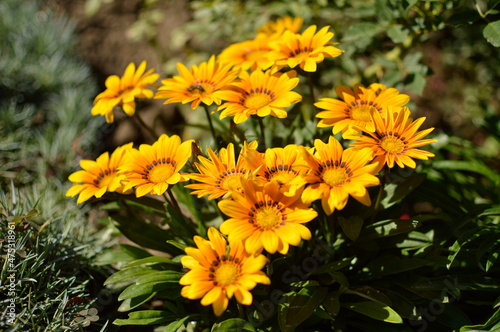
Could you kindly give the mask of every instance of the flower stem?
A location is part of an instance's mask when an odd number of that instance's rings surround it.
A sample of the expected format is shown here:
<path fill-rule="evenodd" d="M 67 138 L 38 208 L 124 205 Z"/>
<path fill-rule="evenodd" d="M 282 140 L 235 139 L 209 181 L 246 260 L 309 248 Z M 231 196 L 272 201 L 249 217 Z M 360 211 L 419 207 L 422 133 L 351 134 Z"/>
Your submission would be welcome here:
<path fill-rule="evenodd" d="M 211 117 L 208 107 L 206 104 L 203 104 L 205 111 L 209 124 L 212 134 L 214 141 L 215 147 L 216 145 L 217 151 L 219 148 L 218 143 L 215 131 Z"/>
<path fill-rule="evenodd" d="M 170 187 L 167 191 L 171 201 L 174 207 L 180 212 L 181 212 L 180 206 L 179 205 L 175 197 L 172 193 L 170 189 Z"/>
<path fill-rule="evenodd" d="M 315 98 L 314 89 L 312 80 L 311 75 L 307 75 L 309 89 L 311 100 L 312 107 L 314 111 L 314 112 L 315 117 L 317 113 L 316 111 L 316 107 L 314 106 Z"/>
<path fill-rule="evenodd" d="M 240 318 L 245 319 L 244 309 L 242 305 L 242 303 L 241 305 L 238 301 L 237 303 L 238 310 L 239 312 Z"/>
<path fill-rule="evenodd" d="M 261 138 L 263 149 L 266 150 L 266 144 L 265 133 L 263 121 L 262 117 L 258 117 L 259 124 L 261 133 Z"/>
<path fill-rule="evenodd" d="M 388 170 L 387 166 L 384 167 L 384 172 L 382 178 L 380 182 L 380 186 L 376 201 L 374 207 L 374 211 L 371 222 L 373 223 L 375 220 L 376 215 L 381 201 L 385 186 Z"/>
<path fill-rule="evenodd" d="M 139 115 L 138 112 L 136 112 L 134 117 L 135 117 L 142 127 L 147 130 L 152 137 L 156 140 L 160 139 L 159 138 L 159 137 L 154 130 L 154 129 L 147 125 L 144 121 Z"/>

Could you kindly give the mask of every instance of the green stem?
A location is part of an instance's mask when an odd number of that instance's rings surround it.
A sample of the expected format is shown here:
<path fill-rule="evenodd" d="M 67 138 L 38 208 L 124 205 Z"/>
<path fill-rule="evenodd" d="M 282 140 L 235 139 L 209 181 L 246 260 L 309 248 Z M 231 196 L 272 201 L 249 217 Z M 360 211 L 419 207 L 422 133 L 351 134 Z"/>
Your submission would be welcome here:
<path fill-rule="evenodd" d="M 211 117 L 209 110 L 207 105 L 203 104 L 205 111 L 209 124 L 212 134 L 214 141 L 215 147 L 216 145 L 217 151 L 219 148 L 218 143 L 215 131 Z"/>
<path fill-rule="evenodd" d="M 181 212 L 180 206 L 179 205 L 176 199 L 169 188 L 167 191 L 168 194 L 170 198 L 170 200 L 175 208 L 180 212 Z"/>
<path fill-rule="evenodd" d="M 238 310 L 239 312 L 240 318 L 245 319 L 244 309 L 242 305 L 238 302 L 237 303 Z"/>
<path fill-rule="evenodd" d="M 334 241 L 330 240 L 335 237 L 335 233 L 334 235 L 335 229 L 335 219 L 336 211 L 332 211 L 334 212 L 329 216 L 328 217 L 327 233 L 328 241 L 329 243 L 333 243 Z"/>
<path fill-rule="evenodd" d="M 266 145 L 265 132 L 264 128 L 263 119 L 262 117 L 258 117 L 259 124 L 261 133 L 261 137 L 262 145 L 265 152 L 266 149 Z"/>
<path fill-rule="evenodd" d="M 380 204 L 386 182 L 386 178 L 387 176 L 388 170 L 387 166 L 384 166 L 384 172 L 381 179 L 380 186 L 376 201 L 374 207 L 374 211 L 371 222 L 373 223 L 375 220 L 376 215 Z"/>
<path fill-rule="evenodd" d="M 270 277 L 272 273 L 271 266 L 271 255 L 270 253 L 266 253 L 266 254 L 268 261 L 266 268 L 267 275 Z"/>
<path fill-rule="evenodd" d="M 314 112 L 315 117 L 317 113 L 316 111 L 316 107 L 314 106 L 315 98 L 314 89 L 312 80 L 311 75 L 307 75 L 309 88 L 310 92 L 311 101 L 312 107 L 314 111 Z"/>
<path fill-rule="evenodd" d="M 156 140 L 160 139 L 159 138 L 159 137 L 156 133 L 153 128 L 149 127 L 139 115 L 139 114 L 140 113 L 136 112 L 134 117 L 135 117 L 142 127 L 147 130 L 152 137 Z"/>

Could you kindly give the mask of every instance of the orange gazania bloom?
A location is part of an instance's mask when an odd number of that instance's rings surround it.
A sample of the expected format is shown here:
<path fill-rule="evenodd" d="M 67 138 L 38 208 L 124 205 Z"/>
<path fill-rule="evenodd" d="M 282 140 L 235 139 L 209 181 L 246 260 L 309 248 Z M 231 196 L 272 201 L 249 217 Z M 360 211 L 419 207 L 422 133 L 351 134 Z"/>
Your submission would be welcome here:
<path fill-rule="evenodd" d="M 303 18 L 299 17 L 292 18 L 286 14 L 283 18 L 277 18 L 276 21 L 270 21 L 260 28 L 257 31 L 259 35 L 264 35 L 268 37 L 274 37 L 275 39 L 283 34 L 287 29 L 293 33 L 298 33 L 302 27 L 303 23 Z"/>
<path fill-rule="evenodd" d="M 305 205 L 300 198 L 300 191 L 293 197 L 288 197 L 279 191 L 279 185 L 275 182 L 269 183 L 263 186 L 259 186 L 251 179 L 241 179 L 243 189 L 242 193 L 234 192 L 231 200 L 223 200 L 218 203 L 219 209 L 230 218 L 222 223 L 220 227 L 221 232 L 228 235 L 229 241 L 244 241 L 246 252 L 251 253 L 260 253 L 263 248 L 271 254 L 277 251 L 282 254 L 287 254 L 290 245 L 298 246 L 302 239 L 309 240 L 312 233 L 303 224 L 312 220 L 317 216 L 317 212 Z"/>
<path fill-rule="evenodd" d="M 252 115 L 256 115 L 263 117 L 270 115 L 280 118 L 287 118 L 287 113 L 284 108 L 299 102 L 302 98 L 298 93 L 291 91 L 299 82 L 299 78 L 295 77 L 291 77 L 287 74 L 281 74 L 271 75 L 269 71 L 265 72 L 257 70 L 249 74 L 244 70 L 240 76 L 240 81 L 233 82 L 230 89 L 218 91 L 217 96 L 226 102 L 221 105 L 217 110 L 223 110 L 220 116 L 220 119 L 230 116 L 234 116 L 234 122 L 237 124 L 245 121 Z"/>
<path fill-rule="evenodd" d="M 248 152 L 245 157 L 248 165 L 253 169 L 257 171 L 256 178 L 262 184 L 270 182 L 277 182 L 279 189 L 285 196 L 295 196 L 297 190 L 306 184 L 301 175 L 307 173 L 310 168 L 302 158 L 297 145 L 288 145 L 283 148 L 269 148 L 264 153 L 260 153 L 256 150 Z"/>
<path fill-rule="evenodd" d="M 340 210 L 344 208 L 347 203 L 349 195 L 368 207 L 371 203 L 370 197 L 365 187 L 375 186 L 379 184 L 379 179 L 373 175 L 374 171 L 377 166 L 376 164 L 364 165 L 372 160 L 373 154 L 371 149 L 367 148 L 358 150 L 353 148 L 347 149 L 344 151 L 340 143 L 331 135 L 327 144 L 317 139 L 315 142 L 316 153 L 313 155 L 304 148 L 300 148 L 304 158 L 311 168 L 311 172 L 304 178 L 309 184 L 304 190 L 302 194 L 302 199 L 307 205 L 318 199 L 321 199 L 323 209 L 327 215 L 331 215 L 335 209 Z"/>
<path fill-rule="evenodd" d="M 266 36 L 259 36 L 255 39 L 241 42 L 230 45 L 224 50 L 221 53 L 218 57 L 218 61 L 222 63 L 227 63 L 232 65 L 234 69 L 253 70 L 260 69 L 264 70 L 272 66 L 274 62 L 263 56 L 271 50 L 270 46 L 268 44 L 270 39 Z"/>
<path fill-rule="evenodd" d="M 239 304 L 250 305 L 253 301 L 253 297 L 250 291 L 259 283 L 269 285 L 271 280 L 261 269 L 267 264 L 268 260 L 264 255 L 251 255 L 246 252 L 241 242 L 230 242 L 229 256 L 227 252 L 227 242 L 221 234 L 213 226 L 208 229 L 208 241 L 199 236 L 194 237 L 197 248 L 187 247 L 185 251 L 187 255 L 181 258 L 181 263 L 190 270 L 180 279 L 179 283 L 184 286 L 181 291 L 182 296 L 192 300 L 201 299 L 201 304 L 207 306 L 212 304 L 215 316 L 219 316 L 226 310 L 229 300 L 234 295 Z"/>
<path fill-rule="evenodd" d="M 303 71 L 311 72 L 315 72 L 317 68 L 317 63 L 321 62 L 326 58 L 336 57 L 345 52 L 330 45 L 337 43 L 329 41 L 335 35 L 331 32 L 328 32 L 329 26 L 326 26 L 316 33 L 316 26 L 312 25 L 301 34 L 296 34 L 286 30 L 280 40 L 269 43 L 273 50 L 266 55 L 270 60 L 275 61 L 275 69 L 279 70 L 287 65 L 291 68 L 295 68 L 298 64 Z"/>
<path fill-rule="evenodd" d="M 356 84 L 352 91 L 349 87 L 343 86 L 339 86 L 335 89 L 337 94 L 341 99 L 324 98 L 320 99 L 315 105 L 316 107 L 327 110 L 318 113 L 316 117 L 321 118 L 317 127 L 328 127 L 333 126 L 332 130 L 335 135 L 341 131 L 344 133 L 354 125 L 366 131 L 375 132 L 375 126 L 372 120 L 371 114 L 371 110 L 375 110 L 383 115 L 382 109 L 392 106 L 393 112 L 398 112 L 410 99 L 408 95 L 400 94 L 398 90 L 394 88 L 387 89 L 383 84 L 374 83 L 367 88 L 360 84 Z"/>
<path fill-rule="evenodd" d="M 135 63 L 130 63 L 127 67 L 122 78 L 115 75 L 109 76 L 106 80 L 105 84 L 107 89 L 96 97 L 94 101 L 94 106 L 91 111 L 93 116 L 100 115 L 105 115 L 107 123 L 112 123 L 114 119 L 113 109 L 117 106 L 122 106 L 124 112 L 129 116 L 133 116 L 135 112 L 135 98 L 153 98 L 153 92 L 146 87 L 154 84 L 160 75 L 151 73 L 155 70 L 153 68 L 145 73 L 146 63 L 144 60 L 135 72 Z"/>
<path fill-rule="evenodd" d="M 182 63 L 177 63 L 177 68 L 181 76 L 174 76 L 173 78 L 165 79 L 161 81 L 163 85 L 158 90 L 154 98 L 159 99 L 167 98 L 164 104 L 175 103 L 187 103 L 191 102 L 191 108 L 194 109 L 199 106 L 201 102 L 209 106 L 215 102 L 218 106 L 222 102 L 213 93 L 233 81 L 237 76 L 238 71 L 231 71 L 231 64 L 220 64 L 215 62 L 215 56 L 212 56 L 208 62 L 202 62 L 199 66 L 193 65 L 189 71 Z"/>
<path fill-rule="evenodd" d="M 164 134 L 152 145 L 144 144 L 140 145 L 138 149 L 129 149 L 126 162 L 119 169 L 119 171 L 125 173 L 128 182 L 125 186 L 125 190 L 135 187 L 137 197 L 143 196 L 149 193 L 158 195 L 162 195 L 168 188 L 168 186 L 186 180 L 179 172 L 191 156 L 191 145 L 194 140 L 185 141 L 181 144 L 180 136 L 174 135 L 170 137 Z"/>
<path fill-rule="evenodd" d="M 197 194 L 199 198 L 208 195 L 209 200 L 221 197 L 227 198 L 231 196 L 231 191 L 235 191 L 241 190 L 241 186 L 240 179 L 249 176 L 250 170 L 243 158 L 247 151 L 257 149 L 257 141 L 247 144 L 246 142 L 236 162 L 234 147 L 233 143 L 228 144 L 227 149 L 224 148 L 220 149 L 218 157 L 209 147 L 207 150 L 210 160 L 202 156 L 198 156 L 200 163 L 194 162 L 200 174 L 191 173 L 185 176 L 196 181 L 200 183 L 186 185 L 185 188 L 196 189 L 190 194 L 194 195 Z"/>
<path fill-rule="evenodd" d="M 379 166 L 377 170 L 378 172 L 385 164 L 390 168 L 394 167 L 395 162 L 400 168 L 407 166 L 411 168 L 416 168 L 416 163 L 412 158 L 424 160 L 434 156 L 434 154 L 424 150 L 416 149 L 416 148 L 438 141 L 434 139 L 421 139 L 431 132 L 435 128 L 429 128 L 417 133 L 417 131 L 424 122 L 426 118 L 422 117 L 414 121 L 410 117 L 410 111 L 406 106 L 398 113 L 394 113 L 389 106 L 385 111 L 385 116 L 383 119 L 380 113 L 372 110 L 372 115 L 375 126 L 375 133 L 367 132 L 368 136 L 362 135 L 357 135 L 347 136 L 346 138 L 356 140 L 350 145 L 356 148 L 369 148 L 373 150 L 375 158 L 373 162 L 378 162 Z M 355 128 L 359 130 L 362 128 Z"/>
<path fill-rule="evenodd" d="M 124 156 L 127 150 L 132 148 L 132 142 L 123 146 L 116 148 L 109 158 L 109 152 L 106 152 L 97 158 L 96 161 L 90 160 L 80 160 L 80 166 L 84 169 L 74 173 L 69 176 L 69 180 L 74 182 L 73 186 L 67 191 L 66 196 L 73 197 L 79 193 L 77 204 L 84 202 L 93 196 L 100 198 L 107 192 L 115 192 L 123 193 L 123 185 L 125 181 L 125 176 L 117 173 L 119 167 L 123 164 Z"/>

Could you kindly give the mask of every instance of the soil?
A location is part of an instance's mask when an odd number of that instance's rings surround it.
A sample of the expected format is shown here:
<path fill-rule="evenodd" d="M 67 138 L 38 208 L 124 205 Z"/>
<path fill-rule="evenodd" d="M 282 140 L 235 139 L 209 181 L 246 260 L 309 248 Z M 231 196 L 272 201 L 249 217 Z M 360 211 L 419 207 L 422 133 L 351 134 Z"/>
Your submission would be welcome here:
<path fill-rule="evenodd" d="M 147 63 L 147 69 L 154 68 L 157 73 L 162 64 L 154 48 L 146 41 L 132 41 L 127 33 L 132 24 L 136 22 L 143 8 L 144 1 L 138 0 L 118 0 L 104 1 L 98 12 L 92 16 L 87 16 L 85 12 L 85 3 L 90 0 L 48 0 L 48 4 L 58 12 L 67 15 L 76 26 L 77 41 L 76 52 L 91 66 L 102 92 L 105 88 L 104 81 L 110 75 L 122 75 L 127 65 L 133 61 L 138 66 L 144 59 Z M 187 0 L 176 0 L 174 1 L 158 1 L 154 7 L 162 13 L 162 19 L 158 26 L 158 30 L 161 34 L 158 41 L 161 48 L 165 49 L 170 41 L 171 31 L 175 28 L 189 20 L 191 15 Z M 127 118 L 126 115 L 115 112 L 115 123 L 109 129 L 110 135 L 106 139 L 106 150 L 111 150 L 120 145 L 133 141 L 137 143 L 146 142 L 150 144 L 154 141 L 150 135 L 141 128 L 134 118 Z M 164 132 L 168 134 L 180 134 L 171 129 L 173 124 L 177 124 L 183 120 L 171 105 L 164 105 L 162 100 L 147 100 L 140 105 L 140 115 L 148 125 L 154 126 L 157 132 Z"/>

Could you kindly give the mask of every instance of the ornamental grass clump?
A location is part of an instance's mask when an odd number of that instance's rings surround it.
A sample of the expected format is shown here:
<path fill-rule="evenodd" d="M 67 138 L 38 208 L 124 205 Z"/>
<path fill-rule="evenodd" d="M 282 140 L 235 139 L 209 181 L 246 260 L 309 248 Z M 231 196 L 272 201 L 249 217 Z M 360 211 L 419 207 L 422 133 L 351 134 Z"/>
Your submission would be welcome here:
<path fill-rule="evenodd" d="M 181 62 L 177 66 L 180 76 L 164 79 L 153 98 L 166 99 L 165 103 L 190 104 L 189 112 L 205 112 L 208 124 L 188 124 L 205 128 L 208 134 L 196 139 L 154 132 L 154 128 L 147 128 L 154 142 L 138 146 L 133 142 L 117 149 L 109 160 L 106 153 L 95 161 L 81 162 L 82 169 L 68 178 L 75 184 L 66 195 L 79 195 L 77 203 L 93 204 L 99 201 L 115 227 L 137 245 L 141 254 L 121 267 L 106 283 L 109 287 L 121 287 L 119 310 L 130 314 L 113 322 L 117 325 L 161 325 L 171 332 L 190 324 L 203 331 L 227 331 L 242 327 L 252 331 L 341 330 L 350 328 L 389 330 L 406 329 L 423 324 L 425 305 L 432 298 L 452 312 L 461 311 L 460 306 L 445 300 L 447 292 L 458 298 L 463 276 L 455 261 L 463 243 L 444 228 L 453 226 L 452 209 L 435 196 L 444 175 L 438 171 L 446 168 L 446 158 L 436 163 L 428 159 L 436 156 L 438 140 L 430 136 L 433 128 L 420 130 L 426 119 L 410 114 L 410 96 L 376 81 L 366 86 L 358 83 L 351 87 L 339 83 L 333 90 L 324 87 L 311 74 L 319 77 L 347 53 L 334 46 L 350 48 L 336 42 L 329 26 L 303 25 L 303 18 L 284 17 L 265 25 L 254 40 L 240 41 L 189 70 Z M 443 292 L 441 284 L 447 277 L 457 282 Z M 492 215 L 499 215 L 486 197 L 482 202 Z M 499 222 L 496 218 L 483 220 L 492 227 Z M 115 105 L 130 115 L 124 102 Z M 144 249 L 152 249 L 162 252 L 153 254 Z M 498 175 L 493 172 L 490 177 L 498 181 Z M 304 128 L 313 128 L 308 135 Z"/>

